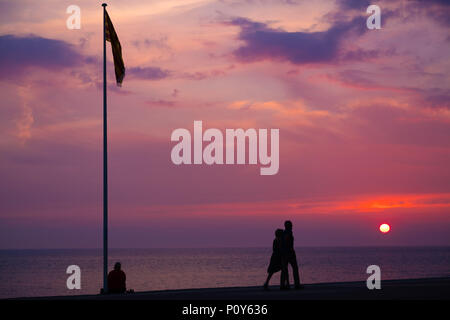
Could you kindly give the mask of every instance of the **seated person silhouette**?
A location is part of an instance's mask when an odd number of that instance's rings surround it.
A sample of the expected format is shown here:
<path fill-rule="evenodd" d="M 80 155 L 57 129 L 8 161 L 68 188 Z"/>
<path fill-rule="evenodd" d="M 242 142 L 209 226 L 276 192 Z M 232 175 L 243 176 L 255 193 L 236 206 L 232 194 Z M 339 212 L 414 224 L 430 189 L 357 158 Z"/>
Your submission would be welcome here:
<path fill-rule="evenodd" d="M 125 293 L 126 291 L 126 277 L 125 273 L 121 270 L 121 264 L 120 262 L 116 262 L 114 266 L 114 270 L 110 271 L 107 278 L 108 284 L 108 293 Z"/>
<path fill-rule="evenodd" d="M 282 266 L 281 261 L 281 249 L 283 233 L 284 231 L 281 229 L 277 229 L 275 232 L 275 238 L 273 241 L 273 250 L 269 265 L 267 271 L 268 275 L 266 281 L 263 286 L 265 290 L 269 290 L 268 289 L 269 282 L 274 273 L 275 273 L 281 270 Z"/>
<path fill-rule="evenodd" d="M 288 268 L 289 263 L 292 267 L 293 275 L 295 285 L 295 289 L 302 289 L 303 287 L 300 282 L 298 267 L 296 255 L 294 248 L 294 239 L 292 229 L 292 222 L 288 220 L 284 222 L 285 228 L 282 239 L 282 247 L 281 254 L 282 258 L 281 279 L 281 289 L 283 290 L 289 289 Z"/>

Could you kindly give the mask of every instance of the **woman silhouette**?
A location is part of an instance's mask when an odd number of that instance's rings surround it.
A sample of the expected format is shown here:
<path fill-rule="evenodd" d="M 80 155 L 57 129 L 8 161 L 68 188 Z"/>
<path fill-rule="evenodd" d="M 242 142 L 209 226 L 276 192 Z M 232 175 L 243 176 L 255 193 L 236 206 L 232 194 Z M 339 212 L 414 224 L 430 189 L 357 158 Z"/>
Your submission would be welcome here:
<path fill-rule="evenodd" d="M 271 256 L 269 265 L 267 270 L 268 274 L 266 281 L 264 284 L 264 289 L 268 289 L 269 282 L 274 273 L 279 272 L 282 268 L 282 262 L 281 251 L 282 239 L 284 230 L 278 228 L 275 232 L 275 238 L 273 241 L 273 251 Z"/>

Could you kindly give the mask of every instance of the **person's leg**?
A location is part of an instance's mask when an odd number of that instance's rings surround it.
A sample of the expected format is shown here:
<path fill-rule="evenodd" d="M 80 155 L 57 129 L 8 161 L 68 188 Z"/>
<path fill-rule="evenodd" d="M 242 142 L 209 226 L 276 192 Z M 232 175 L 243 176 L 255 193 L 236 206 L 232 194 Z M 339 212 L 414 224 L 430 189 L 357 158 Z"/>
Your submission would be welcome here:
<path fill-rule="evenodd" d="M 282 266 L 280 280 L 280 289 L 290 288 L 289 287 L 289 283 L 288 266 L 288 262 L 287 258 L 283 258 L 282 261 Z"/>
<path fill-rule="evenodd" d="M 298 267 L 297 261 L 295 253 L 289 257 L 289 264 L 291 264 L 293 272 L 293 276 L 295 285 L 296 287 L 300 287 L 300 281 Z"/>
<path fill-rule="evenodd" d="M 269 282 L 272 276 L 273 276 L 273 272 L 269 272 L 265 283 L 264 284 L 264 288 L 268 288 Z"/>
<path fill-rule="evenodd" d="M 289 288 L 289 275 L 288 268 L 286 268 L 286 274 L 284 278 L 284 286 L 285 288 Z"/>

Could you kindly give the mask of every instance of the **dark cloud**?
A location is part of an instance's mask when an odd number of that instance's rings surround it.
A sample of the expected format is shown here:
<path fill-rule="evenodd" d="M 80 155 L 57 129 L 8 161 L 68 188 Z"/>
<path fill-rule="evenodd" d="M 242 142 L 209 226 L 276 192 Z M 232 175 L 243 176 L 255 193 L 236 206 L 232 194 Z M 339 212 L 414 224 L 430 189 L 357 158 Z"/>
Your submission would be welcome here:
<path fill-rule="evenodd" d="M 76 50 L 76 47 L 62 40 L 50 39 L 32 35 L 20 37 L 13 35 L 2 35 L 0 38 L 0 67 L 2 71 L 0 78 L 9 79 L 22 75 L 24 71 L 31 67 L 35 67 L 42 68 L 53 71 L 61 70 L 63 68 L 72 68 L 81 66 L 85 64 L 94 64 L 99 65 L 99 60 L 95 57 L 83 55 Z M 127 77 L 151 80 L 159 80 L 170 76 L 170 71 L 162 69 L 158 67 L 135 67 L 127 69 Z M 89 74 L 83 73 L 82 82 L 84 83 L 92 80 Z"/>
<path fill-rule="evenodd" d="M 445 6 L 450 7 L 450 1 L 448 0 L 414 0 L 417 2 L 422 4 L 426 6 L 431 4 L 435 4 Z"/>
<path fill-rule="evenodd" d="M 84 63 L 92 63 L 91 59 L 85 57 L 76 51 L 73 45 L 61 40 L 49 39 L 31 35 L 23 37 L 19 37 L 14 35 L 2 35 L 0 38 L 0 67 L 2 72 L 0 77 L 5 78 L 11 77 L 15 75 L 20 74 L 27 68 L 32 67 L 38 67 L 53 70 L 58 70 L 62 68 L 72 67 L 80 65 Z"/>
<path fill-rule="evenodd" d="M 283 61 L 288 61 L 294 64 L 321 63 L 328 63 L 336 61 L 339 57 L 340 42 L 344 39 L 348 38 L 352 33 L 359 35 L 366 31 L 365 17 L 357 17 L 350 21 L 336 23 L 326 31 L 318 32 L 289 32 L 278 29 L 270 28 L 267 24 L 256 22 L 243 18 L 234 18 L 228 24 L 241 27 L 241 31 L 239 37 L 245 44 L 233 52 L 237 59 L 244 62 L 249 62 L 267 59 Z"/>
<path fill-rule="evenodd" d="M 450 26 L 450 0 L 408 0 L 410 1 L 403 2 L 397 1 L 398 6 L 395 10 L 389 11 L 380 6 L 382 11 L 382 22 L 386 18 L 387 14 L 403 20 L 405 22 L 413 22 L 417 19 L 422 19 L 420 18 L 426 17 L 443 26 L 448 27 Z"/>
<path fill-rule="evenodd" d="M 445 108 L 450 109 L 450 91 L 438 88 L 432 88 L 427 90 L 423 90 L 422 94 L 424 98 L 424 105 L 435 108 Z"/>
<path fill-rule="evenodd" d="M 147 80 L 160 80 L 168 77 L 172 74 L 169 70 L 165 70 L 158 67 L 134 67 L 127 69 L 128 75 L 133 78 L 135 78 Z"/>
<path fill-rule="evenodd" d="M 338 2 L 339 6 L 343 9 L 347 9 L 364 10 L 365 13 L 365 10 L 369 5 L 374 4 L 378 4 L 377 2 L 373 3 L 369 0 L 339 0 Z"/>
<path fill-rule="evenodd" d="M 427 1 L 421 0 L 416 0 L 417 8 L 412 8 L 411 10 L 415 15 L 419 15 L 424 12 L 429 18 L 447 27 L 450 27 L 450 0 L 431 0 Z"/>

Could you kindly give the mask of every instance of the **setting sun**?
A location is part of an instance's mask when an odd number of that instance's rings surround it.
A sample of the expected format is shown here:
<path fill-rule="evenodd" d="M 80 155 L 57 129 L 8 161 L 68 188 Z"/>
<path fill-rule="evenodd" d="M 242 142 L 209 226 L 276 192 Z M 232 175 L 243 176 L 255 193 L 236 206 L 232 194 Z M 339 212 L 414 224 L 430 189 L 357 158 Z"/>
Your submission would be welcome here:
<path fill-rule="evenodd" d="M 390 226 L 388 224 L 384 223 L 380 225 L 379 230 L 383 233 L 388 233 L 390 230 Z"/>

